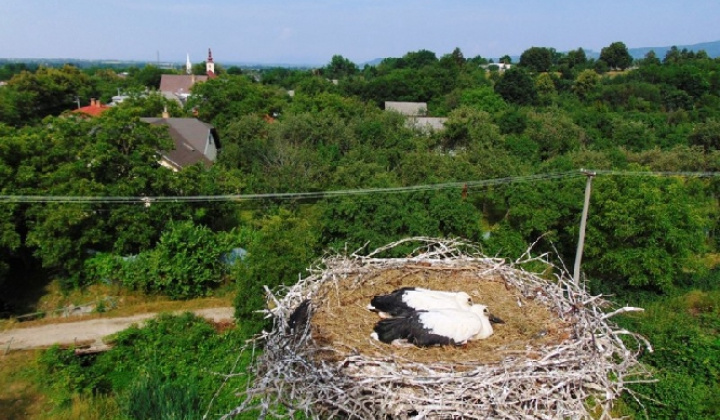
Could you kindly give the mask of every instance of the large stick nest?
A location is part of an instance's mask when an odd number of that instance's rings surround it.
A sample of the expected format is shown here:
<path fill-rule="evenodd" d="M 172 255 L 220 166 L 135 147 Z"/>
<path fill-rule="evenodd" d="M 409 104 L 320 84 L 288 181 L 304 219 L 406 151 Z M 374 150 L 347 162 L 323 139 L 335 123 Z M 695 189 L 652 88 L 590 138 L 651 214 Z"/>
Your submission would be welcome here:
<path fill-rule="evenodd" d="M 626 307 L 610 311 L 610 303 L 600 296 L 592 296 L 546 260 L 546 256 L 532 257 L 529 251 L 516 261 L 485 257 L 474 246 L 460 241 L 410 237 L 365 255 L 330 255 L 295 285 L 271 296 L 275 308 L 264 311 L 273 321 L 273 328 L 251 342 L 265 348 L 254 364 L 255 381 L 247 389 L 244 401 L 228 417 L 254 408 L 273 418 L 291 417 L 299 410 L 314 418 L 513 418 L 611 418 L 612 404 L 630 382 L 648 381 L 649 375 L 636 360 L 639 352 L 653 349 L 640 335 L 619 328 L 608 320 L 613 314 L 641 309 Z M 507 323 L 495 326 L 494 336 L 459 347 L 407 348 L 380 343 L 369 338 L 378 316 L 365 308 L 372 297 L 405 286 L 469 292 L 475 303 L 483 303 Z M 386 251 L 413 240 L 423 245 L 406 258 L 379 258 Z M 304 301 L 310 300 L 310 321 L 290 329 L 291 315 Z M 546 267 L 541 275 L 522 269 L 530 263 Z"/>

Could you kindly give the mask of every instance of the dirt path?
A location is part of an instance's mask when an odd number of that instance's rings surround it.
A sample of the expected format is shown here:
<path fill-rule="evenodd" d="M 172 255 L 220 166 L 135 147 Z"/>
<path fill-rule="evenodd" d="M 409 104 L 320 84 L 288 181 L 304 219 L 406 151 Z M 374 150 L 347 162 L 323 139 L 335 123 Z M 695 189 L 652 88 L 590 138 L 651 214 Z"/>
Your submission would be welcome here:
<path fill-rule="evenodd" d="M 32 348 L 47 347 L 57 344 L 87 343 L 92 342 L 101 346 L 103 337 L 116 333 L 134 324 L 141 324 L 148 319 L 155 317 L 157 313 L 148 313 L 128 317 L 108 318 L 102 318 L 66 323 L 46 325 L 35 327 L 12 329 L 0 332 L 0 352 Z M 229 307 L 196 310 L 192 312 L 207 319 L 215 321 L 232 320 L 234 309 Z"/>

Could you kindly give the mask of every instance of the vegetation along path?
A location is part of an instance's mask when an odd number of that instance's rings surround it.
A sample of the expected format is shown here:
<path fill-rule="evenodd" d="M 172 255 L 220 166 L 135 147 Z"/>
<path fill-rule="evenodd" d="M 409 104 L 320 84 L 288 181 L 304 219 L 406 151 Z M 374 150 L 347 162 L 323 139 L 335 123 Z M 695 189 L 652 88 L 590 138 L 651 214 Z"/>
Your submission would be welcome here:
<path fill-rule="evenodd" d="M 127 317 L 93 319 L 82 321 L 45 325 L 34 327 L 12 329 L 0 332 L 0 350 L 5 351 L 47 347 L 57 344 L 91 344 L 96 347 L 104 345 L 102 338 L 118 332 L 129 327 L 133 324 L 140 324 L 148 319 L 155 317 L 158 313 L 146 313 Z M 193 312 L 199 316 L 216 322 L 233 320 L 234 309 L 230 307 L 220 307 L 195 310 Z"/>

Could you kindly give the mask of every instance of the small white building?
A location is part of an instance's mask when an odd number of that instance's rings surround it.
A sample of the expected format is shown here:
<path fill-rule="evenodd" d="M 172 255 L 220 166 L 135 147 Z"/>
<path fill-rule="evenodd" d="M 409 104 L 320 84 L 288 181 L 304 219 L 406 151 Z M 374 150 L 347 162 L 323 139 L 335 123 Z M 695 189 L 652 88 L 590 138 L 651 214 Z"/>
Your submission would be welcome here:
<path fill-rule="evenodd" d="M 406 116 L 406 126 L 420 129 L 424 131 L 435 131 L 443 129 L 447 118 L 431 117 L 427 117 L 427 103 L 423 102 L 408 102 L 386 101 L 384 110 L 398 112 L 405 116 Z"/>

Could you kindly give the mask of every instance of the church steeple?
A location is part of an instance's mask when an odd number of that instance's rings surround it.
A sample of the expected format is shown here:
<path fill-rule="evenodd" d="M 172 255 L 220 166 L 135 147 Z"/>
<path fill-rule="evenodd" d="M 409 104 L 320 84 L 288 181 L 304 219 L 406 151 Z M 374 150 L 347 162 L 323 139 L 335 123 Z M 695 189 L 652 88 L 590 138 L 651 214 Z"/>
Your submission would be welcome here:
<path fill-rule="evenodd" d="M 211 50 L 209 47 L 208 52 L 208 57 L 206 63 L 206 72 L 209 77 L 214 77 L 215 75 L 215 69 Z"/>
<path fill-rule="evenodd" d="M 187 55 L 186 66 L 186 74 L 190 75 L 192 72 L 192 67 L 189 56 L 189 52 Z"/>

